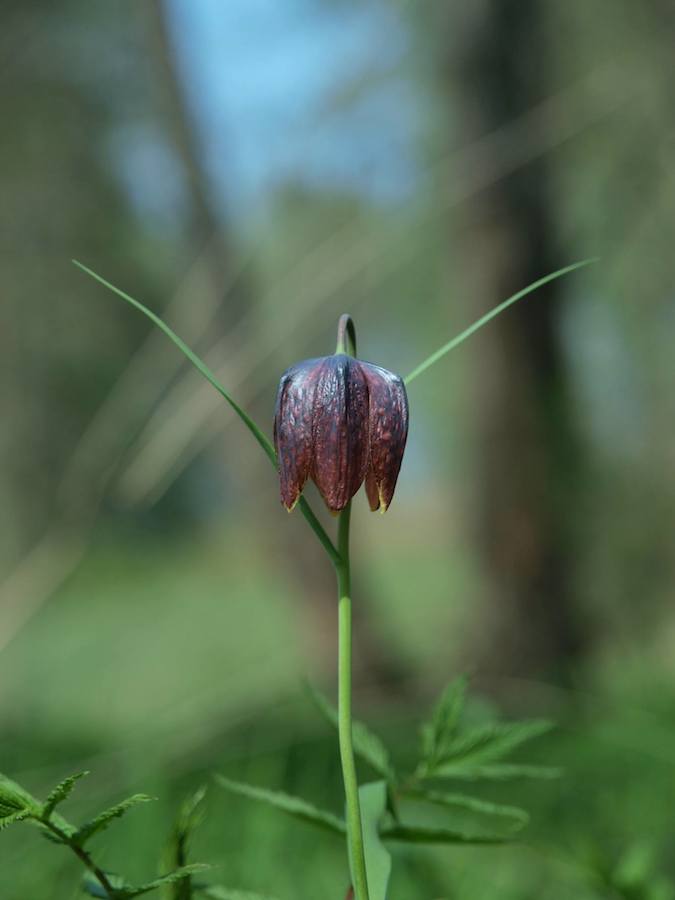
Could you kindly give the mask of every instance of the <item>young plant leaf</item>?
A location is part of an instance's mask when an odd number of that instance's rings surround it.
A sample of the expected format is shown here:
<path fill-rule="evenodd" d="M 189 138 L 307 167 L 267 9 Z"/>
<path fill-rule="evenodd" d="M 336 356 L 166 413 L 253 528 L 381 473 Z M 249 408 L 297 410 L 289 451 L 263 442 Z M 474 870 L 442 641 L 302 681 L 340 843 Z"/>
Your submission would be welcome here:
<path fill-rule="evenodd" d="M 153 798 L 143 794 L 136 794 L 103 811 L 95 817 L 78 828 L 73 835 L 74 841 L 81 847 L 96 834 L 106 829 L 111 824 L 113 820 L 122 816 L 130 809 L 139 804 L 151 801 Z"/>
<path fill-rule="evenodd" d="M 47 820 L 57 805 L 67 799 L 73 790 L 78 780 L 88 775 L 90 772 L 84 771 L 68 777 L 59 783 L 50 793 L 46 799 L 42 811 L 42 818 Z"/>
<path fill-rule="evenodd" d="M 269 790 L 229 779 L 221 775 L 215 775 L 218 785 L 233 793 L 268 804 L 298 819 L 328 830 L 343 836 L 347 833 L 344 820 L 329 812 L 317 808 L 300 798 L 283 793 Z"/>
<path fill-rule="evenodd" d="M 386 900 L 387 888 L 391 871 L 391 856 L 382 842 L 379 829 L 380 823 L 387 807 L 387 785 L 384 780 L 363 785 L 359 789 L 359 793 L 369 900 Z"/>
<path fill-rule="evenodd" d="M 435 707 L 430 721 L 422 725 L 422 746 L 423 758 L 429 765 L 433 765 L 444 753 L 455 735 L 464 703 L 467 686 L 467 680 L 465 676 L 460 676 L 448 685 L 441 696 Z"/>
<path fill-rule="evenodd" d="M 197 892 L 210 900 L 277 900 L 268 895 L 262 895 L 257 893 L 227 888 L 222 886 L 214 885 L 210 886 L 202 886 L 197 888 Z"/>
<path fill-rule="evenodd" d="M 449 762 L 437 767 L 429 777 L 442 779 L 447 778 L 466 781 L 477 781 L 481 780 L 496 781 L 504 781 L 524 778 L 545 780 L 557 778 L 562 775 L 562 768 L 537 765 L 498 763 L 488 765 L 468 765 Z"/>
<path fill-rule="evenodd" d="M 550 731 L 554 725 L 549 720 L 530 720 L 521 722 L 491 723 L 477 727 L 460 734 L 447 743 L 437 758 L 438 763 L 451 762 L 457 765 L 462 764 L 476 765 L 496 761 L 501 759 L 526 742 Z"/>
<path fill-rule="evenodd" d="M 188 864 L 188 849 L 190 840 L 194 831 L 203 820 L 203 803 L 207 787 L 202 786 L 185 800 L 180 809 L 164 850 L 162 860 L 162 871 L 172 871 L 178 869 Z M 192 878 L 188 877 L 177 882 L 166 885 L 161 889 L 162 900 L 191 900 L 193 892 Z"/>
<path fill-rule="evenodd" d="M 197 873 L 206 871 L 211 867 L 206 864 L 195 863 L 184 866 L 179 869 L 136 887 L 124 887 L 121 891 L 117 892 L 117 896 L 125 900 L 145 894 L 158 888 L 177 883 Z"/>
<path fill-rule="evenodd" d="M 0 831 L 1 831 L 13 824 L 29 819 L 32 815 L 30 810 L 24 809 L 15 812 L 6 814 L 0 813 Z"/>
<path fill-rule="evenodd" d="M 589 258 L 562 268 L 539 279 L 513 295 L 483 316 L 420 363 L 404 380 L 407 385 L 448 353 L 459 345 L 510 306 L 547 283 L 588 265 L 597 262 L 598 258 Z"/>
<path fill-rule="evenodd" d="M 17 813 L 25 811 L 38 818 L 41 810 L 41 805 L 38 800 L 34 797 L 20 785 L 0 773 L 0 819 L 13 816 Z"/>
<path fill-rule="evenodd" d="M 355 720 L 352 723 L 352 739 L 354 753 L 368 764 L 380 775 L 389 782 L 395 781 L 396 775 L 390 760 L 390 755 L 382 740 L 363 723 Z M 338 729 L 338 711 L 330 701 L 308 682 L 307 689 L 310 697 L 320 712 L 332 726 Z"/>
<path fill-rule="evenodd" d="M 502 804 L 498 804 L 467 795 L 429 790 L 415 790 L 409 792 L 412 797 L 435 805 L 466 810 L 484 816 L 508 820 L 508 827 L 510 831 L 519 831 L 529 822 L 529 814 L 521 808 Z"/>

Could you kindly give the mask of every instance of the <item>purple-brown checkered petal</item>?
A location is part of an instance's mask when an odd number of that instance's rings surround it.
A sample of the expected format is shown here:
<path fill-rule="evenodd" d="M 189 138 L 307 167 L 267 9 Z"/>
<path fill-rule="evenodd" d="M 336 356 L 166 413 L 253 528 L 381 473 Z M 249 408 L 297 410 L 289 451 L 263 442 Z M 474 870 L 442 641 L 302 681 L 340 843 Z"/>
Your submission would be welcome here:
<path fill-rule="evenodd" d="M 366 488 L 371 509 L 380 508 L 382 512 L 386 511 L 392 500 L 402 460 L 408 433 L 408 402 L 403 379 L 387 370 L 372 364 L 361 362 L 361 367 L 367 381 L 369 392 L 369 430 L 370 452 Z"/>
<path fill-rule="evenodd" d="M 277 455 L 282 503 L 290 511 L 296 504 L 311 472 L 312 464 L 314 399 L 317 385 L 317 373 L 324 359 L 312 359 L 297 364 L 286 371 L 281 378 L 277 395 L 274 425 L 274 442 Z"/>
<path fill-rule="evenodd" d="M 368 460 L 368 387 L 359 361 L 343 354 L 337 354 L 323 360 L 318 376 L 314 398 L 313 433 L 313 463 L 311 475 L 329 509 L 336 513 L 344 508 L 363 482 Z"/>

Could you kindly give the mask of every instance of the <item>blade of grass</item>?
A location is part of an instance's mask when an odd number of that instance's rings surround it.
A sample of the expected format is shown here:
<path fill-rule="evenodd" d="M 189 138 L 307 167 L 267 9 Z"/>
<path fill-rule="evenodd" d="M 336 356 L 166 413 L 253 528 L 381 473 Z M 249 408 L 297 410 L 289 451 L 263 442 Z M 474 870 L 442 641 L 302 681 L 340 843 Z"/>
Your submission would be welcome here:
<path fill-rule="evenodd" d="M 220 393 L 246 426 L 271 462 L 276 470 L 277 464 L 276 453 L 271 442 L 253 419 L 245 412 L 220 383 L 212 371 L 170 327 L 158 316 L 143 304 L 102 277 L 81 262 L 74 259 L 72 261 L 75 266 L 131 305 L 152 321 L 178 348 L 207 381 Z M 303 515 L 335 565 L 339 564 L 340 557 L 333 543 L 305 498 L 301 497 L 298 505 Z"/>
<path fill-rule="evenodd" d="M 539 279 L 513 295 L 483 316 L 428 357 L 403 379 L 407 385 L 452 350 L 514 303 L 546 284 L 569 273 L 598 261 L 598 258 L 589 258 L 564 267 Z"/>

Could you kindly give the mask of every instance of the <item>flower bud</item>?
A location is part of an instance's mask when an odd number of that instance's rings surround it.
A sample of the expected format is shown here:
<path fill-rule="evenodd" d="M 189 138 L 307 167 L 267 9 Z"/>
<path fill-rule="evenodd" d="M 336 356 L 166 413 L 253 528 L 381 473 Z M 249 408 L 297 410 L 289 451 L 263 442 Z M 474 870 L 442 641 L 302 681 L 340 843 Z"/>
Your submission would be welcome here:
<path fill-rule="evenodd" d="M 387 370 L 339 351 L 332 356 L 306 360 L 291 367 L 282 375 L 277 395 L 274 428 L 274 440 L 278 462 L 282 503 L 290 512 L 296 504 L 308 479 L 312 478 L 329 509 L 336 513 L 345 508 L 364 481 L 371 510 L 385 511 L 391 502 L 401 464 L 408 432 L 408 403 L 403 379 Z"/>

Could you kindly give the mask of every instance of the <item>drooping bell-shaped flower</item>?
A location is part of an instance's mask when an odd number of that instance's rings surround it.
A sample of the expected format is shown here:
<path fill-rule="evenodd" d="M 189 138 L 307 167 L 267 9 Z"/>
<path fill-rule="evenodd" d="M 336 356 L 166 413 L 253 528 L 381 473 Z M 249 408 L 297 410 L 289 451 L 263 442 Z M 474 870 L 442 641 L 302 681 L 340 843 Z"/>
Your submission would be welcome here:
<path fill-rule="evenodd" d="M 353 326 L 348 316 L 342 316 L 339 327 L 338 352 L 332 356 L 306 360 L 291 367 L 282 375 L 277 396 L 274 426 L 274 440 L 278 461 L 282 502 L 289 511 L 295 506 L 308 479 L 313 479 L 330 511 L 337 512 L 344 509 L 365 480 L 370 509 L 385 511 L 391 502 L 400 468 L 408 432 L 408 403 L 403 379 L 383 368 L 360 360 L 342 350 L 349 347 L 348 334 L 353 348 Z"/>

